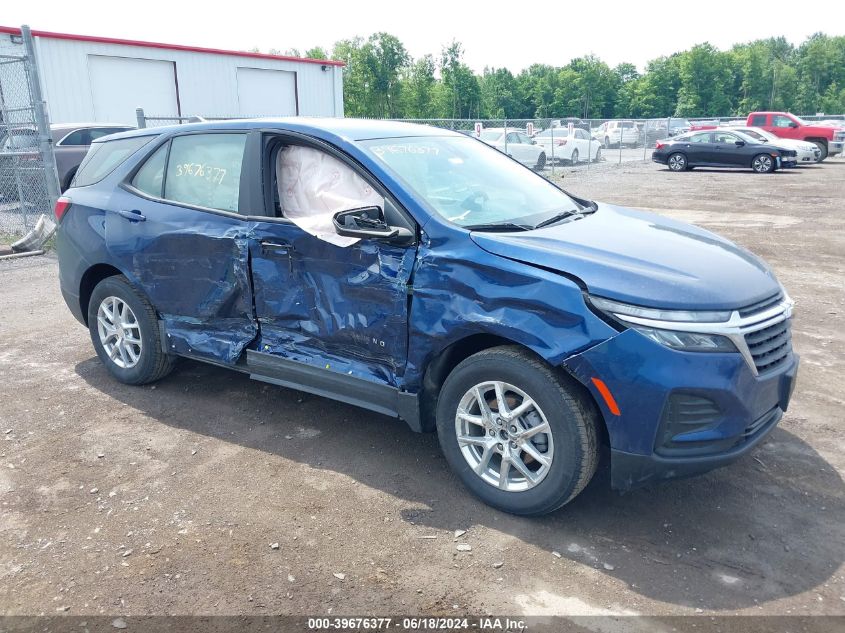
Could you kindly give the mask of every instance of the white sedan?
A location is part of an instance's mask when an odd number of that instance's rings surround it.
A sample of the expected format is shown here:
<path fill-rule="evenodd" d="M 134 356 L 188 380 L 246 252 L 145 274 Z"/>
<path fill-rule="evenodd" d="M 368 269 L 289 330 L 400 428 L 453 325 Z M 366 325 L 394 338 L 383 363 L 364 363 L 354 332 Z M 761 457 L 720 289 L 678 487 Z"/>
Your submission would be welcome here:
<path fill-rule="evenodd" d="M 526 166 L 538 170 L 544 169 L 547 159 L 547 155 L 543 147 L 536 143 L 523 132 L 517 130 L 500 128 L 488 128 L 481 131 L 480 139 L 511 157 Z"/>
<path fill-rule="evenodd" d="M 583 161 L 599 161 L 601 157 L 601 143 L 597 140 L 592 138 L 588 132 L 579 128 L 573 128 L 572 133 L 565 127 L 546 129 L 534 136 L 534 140 L 545 150 L 547 161 L 561 162 L 566 161 L 573 165 Z"/>
<path fill-rule="evenodd" d="M 760 141 L 773 144 L 782 147 L 795 150 L 797 154 L 796 158 L 798 164 L 817 163 L 821 157 L 821 153 L 818 147 L 814 143 L 793 139 L 787 139 L 781 138 L 763 129 L 756 127 L 731 127 L 730 129 L 742 132 Z"/>

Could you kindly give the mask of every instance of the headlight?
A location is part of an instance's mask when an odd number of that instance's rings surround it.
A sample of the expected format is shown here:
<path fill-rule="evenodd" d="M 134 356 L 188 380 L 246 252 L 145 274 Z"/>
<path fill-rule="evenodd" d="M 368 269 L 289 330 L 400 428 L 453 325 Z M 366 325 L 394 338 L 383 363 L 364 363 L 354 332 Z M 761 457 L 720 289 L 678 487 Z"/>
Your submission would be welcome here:
<path fill-rule="evenodd" d="M 731 311 L 696 311 L 662 310 L 631 305 L 592 296 L 588 299 L 593 306 L 617 322 L 636 331 L 657 343 L 677 350 L 705 352 L 737 352 L 737 348 L 730 339 L 722 335 L 703 332 L 695 332 L 696 324 L 701 324 L 703 330 L 709 330 L 713 324 L 723 324 L 731 318 Z M 673 324 L 677 324 L 678 330 L 670 329 Z"/>
<path fill-rule="evenodd" d="M 737 348 L 730 340 L 723 336 L 711 334 L 697 333 L 676 331 L 645 327 L 632 324 L 630 327 L 652 340 L 665 346 L 675 349 L 686 351 L 711 352 L 736 352 Z"/>

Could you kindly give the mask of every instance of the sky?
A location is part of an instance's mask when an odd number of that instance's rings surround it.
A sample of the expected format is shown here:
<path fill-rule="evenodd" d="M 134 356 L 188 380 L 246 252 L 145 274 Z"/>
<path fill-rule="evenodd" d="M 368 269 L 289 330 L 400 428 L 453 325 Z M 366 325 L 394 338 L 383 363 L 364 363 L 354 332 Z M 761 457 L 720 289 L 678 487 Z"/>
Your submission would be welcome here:
<path fill-rule="evenodd" d="M 769 2 L 752 11 L 752 3 L 718 0 L 690 3 L 600 1 L 577 3 L 555 1 L 522 3 L 442 1 L 324 0 L 317 2 L 248 2 L 150 0 L 128 3 L 87 0 L 77 3 L 43 0 L 39 2 L 5 2 L 0 17 L 3 26 L 31 25 L 32 29 L 238 50 L 305 49 L 319 45 L 329 50 L 336 40 L 385 31 L 399 37 L 413 57 L 439 53 L 441 47 L 454 39 L 464 44 L 465 62 L 479 74 L 485 67 L 506 67 L 515 73 L 535 62 L 562 67 L 573 58 L 593 53 L 612 66 L 625 61 L 636 64 L 641 70 L 650 59 L 686 49 L 705 40 L 724 50 L 735 43 L 782 35 L 796 45 L 818 30 L 831 35 L 845 35 L 845 0 L 816 0 L 806 5 L 792 1 Z"/>

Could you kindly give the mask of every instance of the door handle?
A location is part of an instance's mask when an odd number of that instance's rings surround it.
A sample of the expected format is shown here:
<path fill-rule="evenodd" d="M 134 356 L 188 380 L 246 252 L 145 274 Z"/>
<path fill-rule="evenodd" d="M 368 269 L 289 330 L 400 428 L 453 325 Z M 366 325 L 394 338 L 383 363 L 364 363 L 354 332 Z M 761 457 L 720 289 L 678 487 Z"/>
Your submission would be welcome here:
<path fill-rule="evenodd" d="M 262 247 L 267 250 L 275 250 L 277 249 L 282 250 L 293 251 L 294 249 L 292 245 L 287 243 L 281 242 L 275 242 L 267 240 L 262 240 L 260 243 Z"/>
<path fill-rule="evenodd" d="M 138 210 L 116 210 L 115 212 L 122 217 L 127 219 L 131 221 L 138 222 L 145 221 L 146 217 Z"/>
<path fill-rule="evenodd" d="M 293 275 L 293 259 L 291 254 L 294 250 L 293 245 L 282 242 L 276 242 L 268 240 L 261 240 L 260 243 L 263 251 L 284 251 L 284 254 L 287 256 L 289 265 L 289 272 Z"/>

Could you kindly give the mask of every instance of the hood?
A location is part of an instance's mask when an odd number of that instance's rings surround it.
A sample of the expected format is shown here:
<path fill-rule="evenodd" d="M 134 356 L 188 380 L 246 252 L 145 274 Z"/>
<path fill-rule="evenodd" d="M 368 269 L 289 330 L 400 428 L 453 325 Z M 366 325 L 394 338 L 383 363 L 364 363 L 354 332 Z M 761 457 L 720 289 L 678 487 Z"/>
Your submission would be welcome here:
<path fill-rule="evenodd" d="M 479 247 L 492 254 L 555 271 L 579 279 L 592 294 L 642 306 L 670 309 L 735 309 L 763 300 L 777 293 L 780 287 L 769 267 L 752 254 L 729 241 L 703 229 L 654 214 L 599 203 L 598 211 L 580 219 L 526 232 L 500 233 L 473 231 L 470 237 Z"/>

